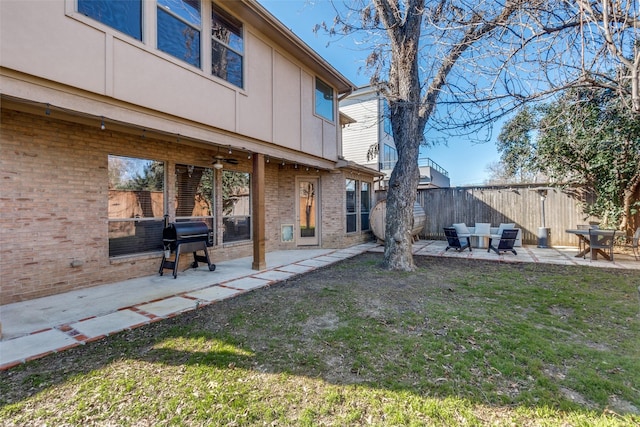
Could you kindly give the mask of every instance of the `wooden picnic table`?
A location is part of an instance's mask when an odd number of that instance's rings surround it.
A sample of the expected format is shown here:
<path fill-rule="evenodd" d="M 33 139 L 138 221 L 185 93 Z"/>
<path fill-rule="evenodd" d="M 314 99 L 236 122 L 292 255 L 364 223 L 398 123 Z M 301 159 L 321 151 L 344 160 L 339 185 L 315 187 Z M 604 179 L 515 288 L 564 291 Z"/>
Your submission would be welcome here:
<path fill-rule="evenodd" d="M 576 235 L 581 242 L 584 243 L 584 249 L 578 253 L 575 257 L 585 257 L 587 253 L 591 252 L 590 241 L 590 236 L 589 229 L 567 229 L 566 232 L 572 234 Z M 611 257 L 604 250 L 600 249 L 596 249 L 591 255 L 592 260 L 597 260 L 597 254 L 601 254 L 604 258 L 610 261 Z"/>

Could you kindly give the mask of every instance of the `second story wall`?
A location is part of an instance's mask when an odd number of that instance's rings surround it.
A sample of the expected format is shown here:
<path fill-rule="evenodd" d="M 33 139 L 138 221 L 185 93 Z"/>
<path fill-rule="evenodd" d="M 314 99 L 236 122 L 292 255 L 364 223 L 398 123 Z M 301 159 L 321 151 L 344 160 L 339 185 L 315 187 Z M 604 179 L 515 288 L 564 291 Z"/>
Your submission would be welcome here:
<path fill-rule="evenodd" d="M 367 153 L 371 145 L 378 143 L 380 131 L 380 120 L 379 103 L 377 99 L 373 98 L 353 103 L 348 102 L 341 105 L 340 111 L 352 118 L 356 122 L 346 125 L 343 131 L 343 154 L 344 158 L 362 165 L 371 164 L 377 169 L 378 157 L 367 160 Z"/>
<path fill-rule="evenodd" d="M 56 86 L 59 90 L 90 94 L 145 109 L 169 114 L 179 119 L 214 128 L 335 161 L 338 156 L 338 136 L 337 97 L 347 81 L 329 70 L 330 66 L 306 59 L 304 47 L 298 51 L 290 48 L 301 43 L 293 34 L 288 34 L 264 16 L 265 12 L 254 0 L 216 2 L 217 6 L 238 20 L 242 27 L 243 58 L 242 83 L 238 86 L 212 74 L 211 16 L 213 5 L 210 0 L 201 0 L 200 66 L 196 66 L 158 49 L 158 6 L 155 0 L 143 1 L 141 41 L 77 11 L 78 0 L 49 0 L 45 1 L 0 1 L 0 66 L 18 73 L 25 79 L 38 78 L 38 84 Z M 334 119 L 329 121 L 314 112 L 315 83 L 318 76 L 334 90 Z M 47 103 L 51 101 L 32 94 L 35 101 Z M 75 105 L 71 108 L 83 111 L 83 105 Z M 289 45 L 284 47 L 278 43 L 284 39 Z M 100 115 L 99 111 L 87 112 Z"/>

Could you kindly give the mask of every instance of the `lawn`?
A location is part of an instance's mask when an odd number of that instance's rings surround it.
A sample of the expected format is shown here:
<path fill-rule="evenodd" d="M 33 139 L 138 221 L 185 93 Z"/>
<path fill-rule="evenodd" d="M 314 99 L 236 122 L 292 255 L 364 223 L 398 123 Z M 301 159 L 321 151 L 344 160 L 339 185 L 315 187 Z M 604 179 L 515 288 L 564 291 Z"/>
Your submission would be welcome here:
<path fill-rule="evenodd" d="M 365 254 L 285 282 L 51 356 L 0 373 L 0 424 L 5 425 L 256 425 L 334 425 L 421 426 L 425 425 L 640 426 L 640 330 L 639 273 L 625 270 L 534 264 L 508 264 L 464 259 L 416 257 L 417 271 L 409 274 L 380 270 L 381 254 Z"/>

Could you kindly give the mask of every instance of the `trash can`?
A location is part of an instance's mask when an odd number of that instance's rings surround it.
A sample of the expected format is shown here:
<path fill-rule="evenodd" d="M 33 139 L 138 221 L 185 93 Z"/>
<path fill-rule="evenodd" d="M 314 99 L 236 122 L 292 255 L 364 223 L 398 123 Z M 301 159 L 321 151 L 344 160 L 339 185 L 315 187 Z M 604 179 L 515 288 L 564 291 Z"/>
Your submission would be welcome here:
<path fill-rule="evenodd" d="M 547 248 L 548 246 L 548 240 L 550 232 L 550 228 L 543 227 L 539 227 L 538 230 L 538 243 L 537 247 L 542 248 Z"/>

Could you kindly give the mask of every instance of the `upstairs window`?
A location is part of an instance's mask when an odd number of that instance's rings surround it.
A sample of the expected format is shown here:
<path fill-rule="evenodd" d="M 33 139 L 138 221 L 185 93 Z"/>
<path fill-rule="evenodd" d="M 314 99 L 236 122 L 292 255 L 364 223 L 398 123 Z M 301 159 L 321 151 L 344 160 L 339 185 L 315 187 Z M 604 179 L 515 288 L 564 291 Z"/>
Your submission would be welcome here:
<path fill-rule="evenodd" d="M 391 119 L 390 120 L 391 114 L 390 105 L 386 99 L 384 99 L 383 102 L 383 116 L 384 132 L 391 136 L 393 136 L 393 132 L 392 128 Z"/>
<path fill-rule="evenodd" d="M 196 67 L 200 68 L 201 64 L 200 53 L 201 9 L 199 0 L 158 0 L 157 21 L 157 45 L 158 49 L 167 53 Z"/>
<path fill-rule="evenodd" d="M 392 170 L 397 162 L 398 159 L 397 154 L 397 149 L 386 144 L 384 144 L 383 151 L 382 160 L 380 163 L 380 170 Z"/>
<path fill-rule="evenodd" d="M 315 104 L 315 113 L 320 116 L 330 121 L 334 121 L 334 100 L 333 89 L 328 85 L 316 77 Z"/>
<path fill-rule="evenodd" d="M 113 28 L 138 40 L 142 40 L 142 0 L 120 0 L 116 1 L 110 0 L 78 0 L 78 12 Z"/>
<path fill-rule="evenodd" d="M 212 11 L 212 74 L 227 81 L 233 85 L 243 88 L 243 63 L 244 47 L 242 23 L 218 7 L 214 3 Z"/>

